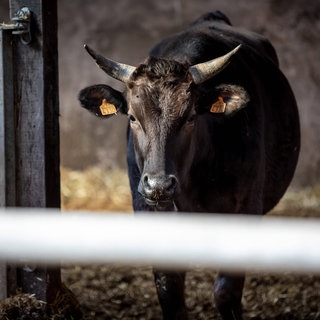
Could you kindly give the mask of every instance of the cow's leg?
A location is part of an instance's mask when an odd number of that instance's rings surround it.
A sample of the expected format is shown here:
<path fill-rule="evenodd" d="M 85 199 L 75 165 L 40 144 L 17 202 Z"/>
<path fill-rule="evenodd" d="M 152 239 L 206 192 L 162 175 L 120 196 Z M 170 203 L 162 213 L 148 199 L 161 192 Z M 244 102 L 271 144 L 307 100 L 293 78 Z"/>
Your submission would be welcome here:
<path fill-rule="evenodd" d="M 184 297 L 185 276 L 185 272 L 171 272 L 156 270 L 154 270 L 154 275 L 157 292 L 159 301 L 162 309 L 163 315 L 163 320 L 182 320 L 187 319 L 187 314 L 185 302 Z"/>
<path fill-rule="evenodd" d="M 242 320 L 242 312 L 241 301 L 243 288 L 245 279 L 244 275 L 237 275 L 233 274 L 219 273 L 215 281 L 214 286 L 214 294 L 216 305 L 221 315 L 223 320 Z"/>

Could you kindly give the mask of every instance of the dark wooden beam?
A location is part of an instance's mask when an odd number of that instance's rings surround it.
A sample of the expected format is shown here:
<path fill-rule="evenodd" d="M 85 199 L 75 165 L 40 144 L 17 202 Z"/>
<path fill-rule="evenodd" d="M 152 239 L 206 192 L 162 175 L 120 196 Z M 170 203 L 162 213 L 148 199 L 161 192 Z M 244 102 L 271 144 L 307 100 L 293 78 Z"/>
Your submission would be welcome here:
<path fill-rule="evenodd" d="M 1 29 L 0 34 L 0 207 L 7 207 L 15 205 L 15 140 L 14 117 L 14 105 L 12 57 L 11 36 L 11 30 Z M 5 299 L 16 286 L 16 277 L 15 272 L 11 273 L 6 263 L 3 260 L 0 265 L 0 300 Z"/>
<path fill-rule="evenodd" d="M 22 7 L 28 7 L 32 14 L 31 19 L 31 30 L 32 42 L 27 45 L 22 42 L 19 36 L 13 36 L 12 41 L 13 52 L 14 88 L 15 156 L 15 183 L 16 196 L 15 203 L 16 207 L 60 207 L 59 134 L 59 124 L 58 120 L 59 114 L 57 27 L 57 1 L 53 0 L 48 1 L 34 0 L 9 0 L 11 20 Z M 25 266 L 18 269 L 18 284 L 24 292 L 33 293 L 40 299 L 49 303 L 53 301 L 61 284 L 59 267 L 50 269 L 45 266 L 31 266 L 26 262 Z"/>

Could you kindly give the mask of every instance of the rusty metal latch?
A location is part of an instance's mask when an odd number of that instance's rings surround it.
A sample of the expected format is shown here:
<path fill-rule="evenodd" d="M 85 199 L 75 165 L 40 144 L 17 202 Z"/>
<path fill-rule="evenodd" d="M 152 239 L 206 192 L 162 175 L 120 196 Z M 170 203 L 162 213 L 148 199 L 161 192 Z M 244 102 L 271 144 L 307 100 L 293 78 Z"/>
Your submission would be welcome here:
<path fill-rule="evenodd" d="M 12 34 L 20 36 L 21 42 L 26 45 L 30 44 L 32 40 L 31 31 L 31 12 L 28 7 L 23 7 L 16 13 L 12 19 L 13 23 L 9 24 L 5 24 L 5 23 L 0 24 L 0 29 L 8 30 L 12 30 Z"/>

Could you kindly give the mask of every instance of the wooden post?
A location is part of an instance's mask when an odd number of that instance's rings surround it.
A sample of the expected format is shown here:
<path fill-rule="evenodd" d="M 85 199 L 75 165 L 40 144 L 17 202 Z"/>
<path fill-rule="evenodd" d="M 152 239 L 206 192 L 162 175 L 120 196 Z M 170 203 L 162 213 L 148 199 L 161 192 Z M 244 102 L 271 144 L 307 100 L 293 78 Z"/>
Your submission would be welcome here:
<path fill-rule="evenodd" d="M 12 56 L 11 39 L 11 30 L 2 30 L 0 34 L 0 190 L 0 206 L 3 207 L 14 206 L 16 202 L 15 201 L 15 143 L 14 120 L 13 84 Z"/>
<path fill-rule="evenodd" d="M 60 207 L 59 141 L 59 134 L 58 75 L 57 30 L 57 1 L 53 0 L 48 1 L 34 0 L 9 0 L 11 19 L 23 7 L 28 7 L 32 14 L 31 25 L 32 42 L 28 45 L 22 43 L 19 36 L 12 36 L 13 60 L 14 105 L 15 149 L 15 207 Z M 26 262 L 26 266 L 18 269 L 18 285 L 25 292 L 36 294 L 37 298 L 49 302 L 54 300 L 61 284 L 59 268 L 50 269 L 45 266 L 29 266 Z"/>
<path fill-rule="evenodd" d="M 13 84 L 12 56 L 11 39 L 11 31 L 3 29 L 0 32 L 0 207 L 15 206 L 15 144 L 14 121 Z M 2 262 L 0 265 L 0 300 L 6 299 L 12 288 L 16 288 L 16 279 L 15 272 L 10 273 L 6 263 Z M 8 278 L 10 278 L 10 285 L 8 288 Z"/>

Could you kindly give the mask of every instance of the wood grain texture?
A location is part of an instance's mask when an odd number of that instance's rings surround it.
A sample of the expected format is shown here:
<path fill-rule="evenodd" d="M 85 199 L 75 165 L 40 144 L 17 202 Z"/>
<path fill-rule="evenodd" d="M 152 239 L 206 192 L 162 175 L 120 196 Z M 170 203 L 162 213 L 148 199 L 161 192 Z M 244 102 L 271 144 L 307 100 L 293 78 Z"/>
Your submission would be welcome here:
<path fill-rule="evenodd" d="M 57 1 L 25 0 L 10 0 L 10 14 L 11 18 L 23 7 L 28 7 L 32 13 L 31 23 L 32 42 L 28 45 L 23 44 L 17 35 L 12 37 L 14 69 L 14 104 L 15 108 L 14 119 L 15 135 L 16 199 L 16 207 L 60 207 L 60 175 L 59 166 L 60 162 L 59 143 L 59 105 L 58 74 L 57 25 Z M 27 261 L 24 267 L 18 268 L 18 285 L 25 292 L 35 294 L 38 299 L 51 303 L 56 296 L 61 284 L 59 268 L 49 268 L 45 265 L 39 266 L 29 265 Z"/>

